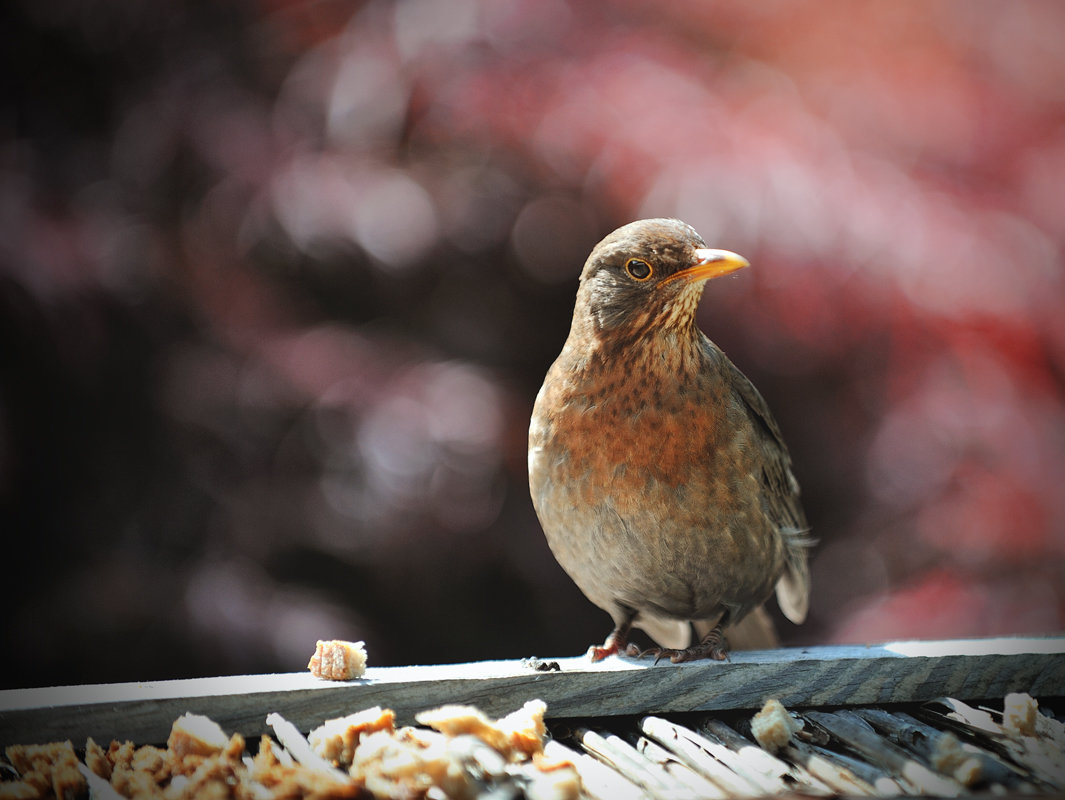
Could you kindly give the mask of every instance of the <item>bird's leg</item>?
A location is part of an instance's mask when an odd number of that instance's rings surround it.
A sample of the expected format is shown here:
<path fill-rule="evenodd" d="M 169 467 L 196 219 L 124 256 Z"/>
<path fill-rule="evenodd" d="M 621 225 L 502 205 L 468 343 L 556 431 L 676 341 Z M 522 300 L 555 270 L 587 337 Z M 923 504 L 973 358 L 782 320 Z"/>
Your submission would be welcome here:
<path fill-rule="evenodd" d="M 724 635 L 724 625 L 719 623 L 705 636 L 696 644 L 681 650 L 665 650 L 656 657 L 656 662 L 667 655 L 673 663 L 697 660 L 706 658 L 721 661 L 729 660 L 728 653 L 728 642 Z"/>
<path fill-rule="evenodd" d="M 684 649 L 663 649 L 657 653 L 655 663 L 667 656 L 673 663 L 703 659 L 709 659 L 721 661 L 728 660 L 728 643 L 724 635 L 726 619 L 724 618 L 696 644 Z"/>
<path fill-rule="evenodd" d="M 622 619 L 618 621 L 602 646 L 591 646 L 588 652 L 591 661 L 596 662 L 600 661 L 611 655 L 617 654 L 625 651 L 633 621 L 636 615 L 636 610 L 626 607 L 621 607 L 624 614 Z"/>
<path fill-rule="evenodd" d="M 724 633 L 730 615 L 726 612 L 717 623 L 697 644 L 681 649 L 654 647 L 635 653 L 629 653 L 639 657 L 654 655 L 656 664 L 664 658 L 668 658 L 674 663 L 703 659 L 722 660 L 728 660 L 728 643 Z"/>

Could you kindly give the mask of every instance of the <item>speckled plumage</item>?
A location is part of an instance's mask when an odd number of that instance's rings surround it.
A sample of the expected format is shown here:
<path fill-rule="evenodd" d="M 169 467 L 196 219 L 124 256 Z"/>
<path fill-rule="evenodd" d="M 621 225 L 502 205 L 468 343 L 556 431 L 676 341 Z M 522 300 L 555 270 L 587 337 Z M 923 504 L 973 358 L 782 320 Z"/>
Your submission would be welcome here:
<path fill-rule="evenodd" d="M 776 591 L 783 610 L 796 623 L 805 618 L 809 588 L 804 517 L 789 456 L 776 423 L 756 388 L 695 325 L 695 313 L 707 275 L 707 257 L 721 262 L 725 273 L 747 264 L 733 254 L 708 250 L 694 229 L 676 219 L 632 222 L 609 235 L 593 250 L 582 272 L 570 335 L 538 394 L 530 426 L 529 463 L 531 496 L 553 554 L 588 598 L 611 615 L 616 627 L 603 648 L 593 648 L 593 658 L 624 649 L 630 624 L 645 629 L 675 660 L 724 655 L 717 623 L 737 624 Z M 654 270 L 641 281 L 626 273 L 626 262 L 636 257 Z M 688 650 L 691 620 L 705 642 Z"/>

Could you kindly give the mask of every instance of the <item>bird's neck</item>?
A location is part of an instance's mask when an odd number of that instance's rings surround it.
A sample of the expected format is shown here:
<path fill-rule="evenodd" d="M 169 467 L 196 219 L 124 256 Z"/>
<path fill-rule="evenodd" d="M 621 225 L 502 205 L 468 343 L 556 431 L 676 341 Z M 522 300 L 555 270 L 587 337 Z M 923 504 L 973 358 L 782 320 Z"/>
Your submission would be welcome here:
<path fill-rule="evenodd" d="M 604 382 L 614 382 L 638 375 L 681 376 L 701 368 L 716 350 L 691 319 L 682 322 L 643 330 L 641 335 L 624 336 L 615 331 L 604 334 L 601 330 L 589 335 L 587 331 L 572 331 L 556 364 L 556 368 L 567 373 L 589 387 Z"/>

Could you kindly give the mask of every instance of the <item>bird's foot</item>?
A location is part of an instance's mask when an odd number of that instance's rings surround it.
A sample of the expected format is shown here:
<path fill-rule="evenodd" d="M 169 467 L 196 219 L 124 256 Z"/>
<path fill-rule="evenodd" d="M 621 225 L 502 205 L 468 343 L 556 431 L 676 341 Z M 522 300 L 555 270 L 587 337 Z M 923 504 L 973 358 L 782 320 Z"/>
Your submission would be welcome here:
<path fill-rule="evenodd" d="M 657 646 L 653 646 L 646 648 L 641 648 L 635 644 L 630 643 L 625 650 L 625 654 L 630 657 L 639 659 L 651 656 L 655 656 L 657 662 L 663 652 L 676 652 L 674 651 L 667 651 L 662 648 Z"/>
<path fill-rule="evenodd" d="M 630 656 L 638 658 L 654 656 L 656 664 L 666 657 L 673 663 L 677 663 L 705 659 L 721 661 L 729 661 L 728 644 L 720 628 L 715 628 L 697 644 L 681 649 L 653 647 L 642 650 L 630 644 L 626 652 Z"/>
<path fill-rule="evenodd" d="M 626 651 L 626 637 L 614 630 L 607 638 L 603 645 L 599 646 L 594 645 L 589 648 L 588 655 L 592 662 L 598 662 L 610 656 Z"/>
<path fill-rule="evenodd" d="M 588 656 L 592 662 L 598 662 L 610 656 L 624 652 L 629 653 L 632 645 L 628 645 L 628 637 L 631 630 L 632 620 L 635 616 L 635 611 L 626 608 L 627 614 L 615 627 L 606 639 L 602 646 L 593 646 L 588 649 Z"/>
<path fill-rule="evenodd" d="M 728 650 L 728 643 L 724 635 L 722 624 L 718 624 L 696 644 L 681 650 L 673 650 L 668 652 L 670 660 L 674 663 L 704 659 L 709 659 L 719 661 L 729 661 Z"/>
<path fill-rule="evenodd" d="M 655 660 L 656 664 L 664 658 L 669 658 L 672 663 L 709 659 L 719 661 L 730 661 L 727 646 L 723 643 L 708 647 L 701 643 L 682 649 L 658 649 Z"/>

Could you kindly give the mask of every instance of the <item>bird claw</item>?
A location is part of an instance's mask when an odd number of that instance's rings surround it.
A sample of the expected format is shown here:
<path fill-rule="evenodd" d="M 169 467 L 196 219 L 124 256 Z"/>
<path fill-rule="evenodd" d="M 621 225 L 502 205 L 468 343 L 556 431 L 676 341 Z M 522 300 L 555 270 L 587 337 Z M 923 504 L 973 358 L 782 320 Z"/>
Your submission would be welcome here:
<path fill-rule="evenodd" d="M 718 661 L 730 661 L 727 645 L 723 642 L 708 645 L 701 643 L 679 651 L 674 651 L 670 657 L 673 663 L 703 659 L 708 659 Z"/>
<path fill-rule="evenodd" d="M 666 657 L 673 663 L 678 663 L 703 659 L 709 659 L 717 661 L 730 661 L 726 642 L 722 640 L 707 642 L 705 640 L 688 648 L 680 649 L 653 647 L 642 649 L 630 644 L 626 650 L 626 655 L 637 658 L 653 656 L 655 666 Z"/>
<path fill-rule="evenodd" d="M 613 655 L 623 653 L 629 657 L 640 659 L 649 656 L 654 656 L 656 665 L 664 658 L 669 658 L 672 663 L 708 659 L 720 661 L 728 661 L 728 644 L 723 633 L 723 624 L 719 623 L 696 644 L 683 649 L 665 648 L 657 646 L 641 649 L 636 645 L 627 641 L 631 623 L 631 615 L 613 630 L 601 646 L 594 645 L 589 648 L 588 655 L 593 664 Z"/>
<path fill-rule="evenodd" d="M 662 658 L 669 657 L 675 661 L 674 655 L 679 653 L 680 651 L 654 646 L 642 649 L 634 644 L 629 644 L 626 650 L 626 655 L 630 657 L 640 659 L 651 656 L 655 658 L 654 663 L 657 664 Z"/>

